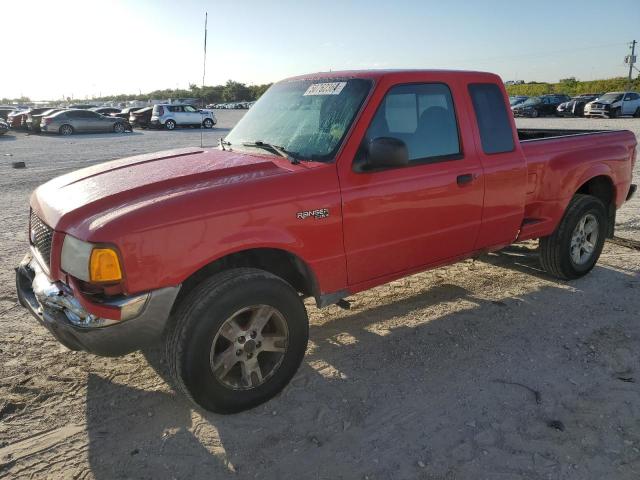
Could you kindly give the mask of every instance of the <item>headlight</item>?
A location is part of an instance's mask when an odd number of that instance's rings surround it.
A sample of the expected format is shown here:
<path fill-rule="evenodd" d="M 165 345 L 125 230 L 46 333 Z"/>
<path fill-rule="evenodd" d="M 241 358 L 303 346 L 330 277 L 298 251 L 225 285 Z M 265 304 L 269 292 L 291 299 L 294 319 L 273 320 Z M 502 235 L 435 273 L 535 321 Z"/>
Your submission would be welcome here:
<path fill-rule="evenodd" d="M 91 243 L 82 241 L 69 235 L 66 235 L 63 242 L 61 257 L 61 267 L 63 271 L 81 280 L 98 283 L 107 282 L 114 282 L 122 279 L 122 271 L 117 252 L 113 248 L 95 245 Z"/>

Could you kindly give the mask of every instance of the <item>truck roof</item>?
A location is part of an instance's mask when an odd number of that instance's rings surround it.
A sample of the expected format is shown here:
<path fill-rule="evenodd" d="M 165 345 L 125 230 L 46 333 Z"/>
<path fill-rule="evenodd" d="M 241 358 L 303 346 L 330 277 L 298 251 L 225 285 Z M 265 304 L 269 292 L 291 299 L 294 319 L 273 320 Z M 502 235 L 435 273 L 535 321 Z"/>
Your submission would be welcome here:
<path fill-rule="evenodd" d="M 409 79 L 413 77 L 422 77 L 431 75 L 440 77 L 445 76 L 458 77 L 463 77 L 486 81 L 494 82 L 498 81 L 502 82 L 499 76 L 489 72 L 456 70 L 434 69 L 373 69 L 369 70 L 349 70 L 339 71 L 319 72 L 292 77 L 282 80 L 283 82 L 295 80 L 303 80 L 344 78 L 359 78 L 377 80 L 387 77 L 399 79 L 402 81 L 403 78 Z"/>

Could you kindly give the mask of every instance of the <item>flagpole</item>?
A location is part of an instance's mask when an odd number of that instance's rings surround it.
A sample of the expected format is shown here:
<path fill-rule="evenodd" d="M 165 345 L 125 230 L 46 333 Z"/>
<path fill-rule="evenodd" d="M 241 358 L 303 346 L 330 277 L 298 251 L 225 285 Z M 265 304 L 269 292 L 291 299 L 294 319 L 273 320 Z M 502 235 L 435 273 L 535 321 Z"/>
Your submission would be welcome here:
<path fill-rule="evenodd" d="M 204 38 L 204 46 L 203 65 L 203 69 L 202 86 L 201 93 L 203 105 L 201 106 L 204 108 L 206 107 L 205 103 L 204 92 L 205 81 L 206 69 L 206 63 L 207 41 L 207 28 L 208 12 L 205 12 Z M 203 128 L 204 130 L 203 121 L 204 115 L 201 115 L 202 120 L 201 123 L 201 137 L 200 148 L 203 148 Z"/>

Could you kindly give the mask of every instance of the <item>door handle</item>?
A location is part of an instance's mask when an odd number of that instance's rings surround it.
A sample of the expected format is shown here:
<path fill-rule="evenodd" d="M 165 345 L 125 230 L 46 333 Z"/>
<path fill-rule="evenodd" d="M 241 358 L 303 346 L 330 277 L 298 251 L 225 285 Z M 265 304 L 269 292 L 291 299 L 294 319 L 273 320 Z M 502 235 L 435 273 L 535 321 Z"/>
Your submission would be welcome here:
<path fill-rule="evenodd" d="M 458 185 L 462 185 L 467 184 L 472 182 L 474 178 L 473 174 L 469 173 L 468 174 L 464 174 L 457 176 L 457 183 Z"/>

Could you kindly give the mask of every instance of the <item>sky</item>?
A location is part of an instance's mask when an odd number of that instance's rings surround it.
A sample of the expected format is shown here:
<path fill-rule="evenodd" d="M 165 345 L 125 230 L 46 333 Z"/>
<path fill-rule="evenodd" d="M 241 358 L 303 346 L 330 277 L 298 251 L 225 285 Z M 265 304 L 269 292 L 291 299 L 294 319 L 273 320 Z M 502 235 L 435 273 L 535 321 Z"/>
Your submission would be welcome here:
<path fill-rule="evenodd" d="M 204 16 L 208 12 L 208 40 L 205 84 L 216 85 L 231 79 L 249 84 L 262 84 L 299 74 L 331 70 L 383 68 L 442 68 L 493 71 L 506 80 L 553 81 L 572 76 L 584 80 L 628 75 L 623 57 L 629 53 L 629 41 L 640 40 L 640 0 L 538 0 L 526 3 L 509 0 L 354 0 L 283 0 L 279 1 L 257 0 L 230 1 L 204 0 L 82 0 L 26 0 L 2 2 L 3 46 L 0 67 L 0 99 L 27 95 L 33 100 L 55 100 L 72 96 L 77 99 L 109 94 L 146 92 L 166 88 L 187 88 L 190 83 L 202 84 L 203 66 Z"/>

